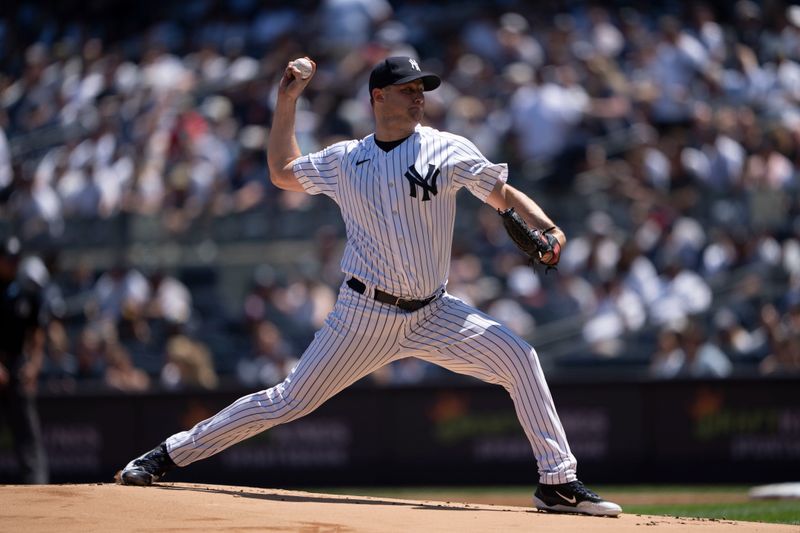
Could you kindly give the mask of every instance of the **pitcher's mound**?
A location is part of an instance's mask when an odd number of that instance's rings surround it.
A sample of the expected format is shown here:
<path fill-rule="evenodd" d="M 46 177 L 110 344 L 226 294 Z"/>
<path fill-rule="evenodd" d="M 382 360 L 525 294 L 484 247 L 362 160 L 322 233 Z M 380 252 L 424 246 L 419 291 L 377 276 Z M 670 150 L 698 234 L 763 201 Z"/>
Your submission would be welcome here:
<path fill-rule="evenodd" d="M 796 531 L 795 526 L 622 514 L 619 518 L 602 518 L 541 513 L 531 508 L 319 494 L 285 490 L 177 483 L 162 483 L 149 487 L 135 487 L 105 484 L 23 486 L 0 485 L 0 521 L 9 531 L 73 533 L 88 531 L 211 531 L 217 533 L 246 531 L 289 532 L 425 532 L 506 532 L 557 531 L 561 533 L 623 533 L 644 530 L 662 532 L 734 533 L 753 532 L 778 533 Z"/>

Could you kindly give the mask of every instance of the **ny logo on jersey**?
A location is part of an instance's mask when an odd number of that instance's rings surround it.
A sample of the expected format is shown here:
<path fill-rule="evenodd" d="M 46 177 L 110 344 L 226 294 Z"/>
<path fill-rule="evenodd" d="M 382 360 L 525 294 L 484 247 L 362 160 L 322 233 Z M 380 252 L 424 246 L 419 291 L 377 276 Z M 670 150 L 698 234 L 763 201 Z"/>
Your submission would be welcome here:
<path fill-rule="evenodd" d="M 429 163 L 427 172 L 424 178 L 420 175 L 413 165 L 409 167 L 408 171 L 404 174 L 410 185 L 410 195 L 413 199 L 417 197 L 417 186 L 422 187 L 423 193 L 421 201 L 430 201 L 429 193 L 438 195 L 437 180 L 440 170 L 433 165 Z"/>
<path fill-rule="evenodd" d="M 412 69 L 417 71 L 421 71 L 421 70 L 416 60 L 409 58 L 409 62 L 411 66 Z"/>

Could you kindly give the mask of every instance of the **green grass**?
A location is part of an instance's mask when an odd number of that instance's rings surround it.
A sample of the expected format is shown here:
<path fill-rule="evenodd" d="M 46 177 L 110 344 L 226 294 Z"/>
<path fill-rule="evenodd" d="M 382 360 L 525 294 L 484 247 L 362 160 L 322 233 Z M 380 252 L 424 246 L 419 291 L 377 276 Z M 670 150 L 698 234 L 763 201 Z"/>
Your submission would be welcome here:
<path fill-rule="evenodd" d="M 800 500 L 747 500 L 740 502 L 710 502 L 685 504 L 673 504 L 663 503 L 643 504 L 623 503 L 626 514 L 656 515 L 665 516 L 774 523 L 794 525 L 800 525 Z M 507 497 L 519 502 L 521 497 L 527 501 L 532 495 L 534 487 L 514 486 L 476 486 L 471 487 L 350 487 L 305 489 L 311 492 L 358 495 L 404 499 L 417 499 L 421 496 L 427 499 L 440 499 L 444 501 L 459 501 L 460 497 L 465 498 L 487 496 L 498 498 Z M 656 497 L 672 494 L 695 494 L 699 495 L 720 494 L 745 495 L 750 487 L 725 485 L 719 486 L 632 485 L 626 486 L 591 486 L 600 494 L 614 493 L 623 502 L 626 494 L 640 496 L 644 494 L 652 494 Z"/>
<path fill-rule="evenodd" d="M 625 512 L 629 514 L 638 514 L 689 517 L 708 518 L 741 521 L 749 521 L 800 525 L 800 502 L 788 500 L 776 500 L 774 501 L 752 501 L 744 503 L 730 504 L 693 504 L 671 505 L 664 504 L 656 505 L 640 505 L 630 504 L 625 506 Z"/>
<path fill-rule="evenodd" d="M 690 493 L 697 494 L 718 493 L 745 494 L 750 490 L 751 486 L 747 485 L 676 485 L 662 484 L 656 485 L 589 485 L 595 492 L 610 492 L 639 494 L 643 493 L 664 494 L 679 493 L 683 494 Z"/>
<path fill-rule="evenodd" d="M 715 503 L 711 502 L 691 504 L 626 504 L 624 509 L 626 513 L 719 519 L 800 525 L 800 500 L 748 500 L 735 503 Z M 656 495 L 675 493 L 704 495 L 710 493 L 746 494 L 751 487 L 736 485 L 684 486 L 664 485 L 644 486 L 635 485 L 631 486 L 611 486 L 599 487 L 597 491 L 601 494 L 608 492 L 637 494 L 648 493 Z"/>

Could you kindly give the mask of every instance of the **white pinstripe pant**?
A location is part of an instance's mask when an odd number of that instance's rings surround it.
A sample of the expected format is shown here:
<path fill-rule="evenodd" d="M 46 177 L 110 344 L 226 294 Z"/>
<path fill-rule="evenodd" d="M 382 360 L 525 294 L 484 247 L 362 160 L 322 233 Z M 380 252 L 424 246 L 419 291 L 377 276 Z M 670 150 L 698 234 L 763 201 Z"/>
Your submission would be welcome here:
<path fill-rule="evenodd" d="M 171 436 L 165 441 L 171 457 L 180 467 L 208 457 L 265 430 L 309 414 L 330 398 L 356 381 L 390 362 L 409 356 L 415 356 L 451 370 L 503 386 L 511 396 L 520 422 L 529 440 L 538 463 L 541 483 L 565 483 L 575 479 L 576 461 L 571 452 L 534 349 L 507 328 L 459 299 L 446 294 L 419 311 L 407 313 L 358 293 L 343 285 L 336 305 L 296 366 L 283 382 L 271 388 L 242 397 L 212 417 L 200 422 L 191 429 Z"/>

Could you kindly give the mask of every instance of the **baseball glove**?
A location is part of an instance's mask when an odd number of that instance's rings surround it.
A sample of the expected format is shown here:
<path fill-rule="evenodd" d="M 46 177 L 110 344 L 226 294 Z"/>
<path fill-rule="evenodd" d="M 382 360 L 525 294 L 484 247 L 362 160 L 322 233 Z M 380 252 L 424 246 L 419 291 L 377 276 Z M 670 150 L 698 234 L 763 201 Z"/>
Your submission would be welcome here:
<path fill-rule="evenodd" d="M 504 227 L 514 243 L 524 254 L 528 256 L 533 264 L 538 263 L 547 267 L 547 271 L 554 269 L 560 260 L 561 246 L 558 240 L 548 232 L 552 231 L 555 227 L 542 231 L 530 228 L 516 212 L 513 207 L 503 211 L 498 211 L 503 221 Z"/>

